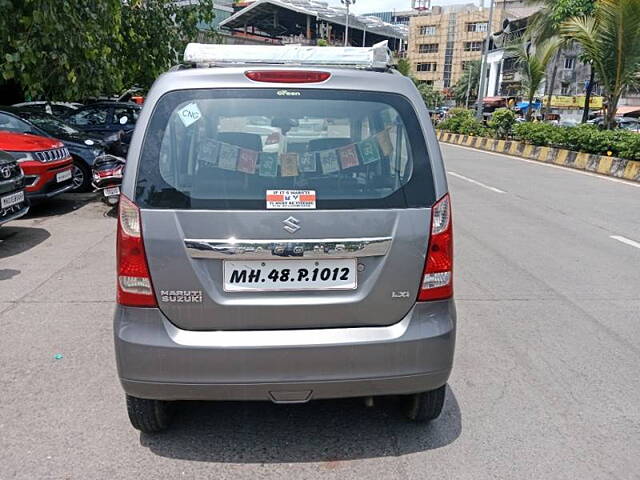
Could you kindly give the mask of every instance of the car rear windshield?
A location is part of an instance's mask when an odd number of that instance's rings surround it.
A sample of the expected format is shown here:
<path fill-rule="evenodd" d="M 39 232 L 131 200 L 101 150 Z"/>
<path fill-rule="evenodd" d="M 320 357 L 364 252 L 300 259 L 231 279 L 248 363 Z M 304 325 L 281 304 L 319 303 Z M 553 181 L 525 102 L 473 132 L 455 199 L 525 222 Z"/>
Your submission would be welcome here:
<path fill-rule="evenodd" d="M 271 89 L 213 89 L 178 91 L 165 94 L 155 106 L 145 135 L 136 182 L 136 202 L 144 208 L 191 209 L 265 209 L 267 190 L 310 190 L 315 192 L 317 209 L 400 208 L 431 206 L 435 200 L 434 187 L 425 140 L 416 113 L 405 97 L 396 94 L 308 89 L 297 90 Z"/>

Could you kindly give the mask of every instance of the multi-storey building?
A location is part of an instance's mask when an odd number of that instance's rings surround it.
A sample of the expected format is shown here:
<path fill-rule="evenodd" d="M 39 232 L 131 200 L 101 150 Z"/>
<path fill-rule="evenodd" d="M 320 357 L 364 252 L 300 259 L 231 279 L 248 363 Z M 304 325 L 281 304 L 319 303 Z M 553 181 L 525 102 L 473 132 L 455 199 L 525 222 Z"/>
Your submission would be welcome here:
<path fill-rule="evenodd" d="M 489 0 L 480 0 L 480 6 L 471 3 L 444 7 L 436 6 L 430 7 L 425 10 L 418 10 L 410 17 L 409 28 L 409 43 L 407 54 L 413 68 L 413 73 L 417 79 L 432 84 L 436 89 L 443 90 L 449 89 L 460 79 L 468 62 L 481 59 L 485 41 L 489 27 Z M 520 10 L 531 9 L 529 0 L 495 0 L 491 31 L 498 31 L 506 17 L 521 16 Z"/>
<path fill-rule="evenodd" d="M 433 7 L 429 10 L 410 18 L 408 56 L 413 68 L 413 74 L 417 79 L 433 85 L 437 90 L 445 90 L 452 87 L 461 77 L 468 62 L 480 59 L 489 27 L 489 10 L 472 4 L 448 7 Z M 499 11 L 494 15 L 492 31 L 498 30 L 503 18 Z"/>

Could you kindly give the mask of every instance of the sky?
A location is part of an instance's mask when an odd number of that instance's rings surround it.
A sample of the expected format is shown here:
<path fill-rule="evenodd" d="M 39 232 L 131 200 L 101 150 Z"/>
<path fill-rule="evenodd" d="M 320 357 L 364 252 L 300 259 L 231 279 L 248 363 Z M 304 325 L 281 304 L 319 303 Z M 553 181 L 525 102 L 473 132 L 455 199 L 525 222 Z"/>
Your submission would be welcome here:
<path fill-rule="evenodd" d="M 355 5 L 351 7 L 355 13 L 359 14 L 380 11 L 402 10 L 406 10 L 410 8 L 411 2 L 410 0 L 356 0 Z M 433 5 L 445 5 L 469 3 L 474 0 L 432 0 Z M 340 0 L 329 0 L 329 3 L 336 5 L 340 5 Z"/>

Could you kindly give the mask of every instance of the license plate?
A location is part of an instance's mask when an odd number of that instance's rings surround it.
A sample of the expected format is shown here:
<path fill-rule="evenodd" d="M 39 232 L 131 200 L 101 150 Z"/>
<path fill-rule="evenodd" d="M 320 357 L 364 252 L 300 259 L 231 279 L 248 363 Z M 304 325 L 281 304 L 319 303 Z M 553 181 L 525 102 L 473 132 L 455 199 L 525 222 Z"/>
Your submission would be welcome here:
<path fill-rule="evenodd" d="M 103 191 L 105 197 L 114 196 L 120 195 L 120 188 L 118 187 L 108 187 L 110 188 L 105 188 Z"/>
<path fill-rule="evenodd" d="M 4 209 L 23 202 L 24 200 L 24 192 L 20 191 L 9 195 L 5 196 L 0 199 L 0 208 Z"/>
<path fill-rule="evenodd" d="M 224 290 L 228 292 L 253 291 L 290 291 L 313 290 L 351 290 L 357 288 L 357 280 L 356 259 L 314 260 L 299 260 L 233 261 L 224 261 Z"/>
<path fill-rule="evenodd" d="M 72 178 L 72 171 L 70 170 L 66 170 L 56 174 L 56 181 L 59 183 L 63 182 Z"/>

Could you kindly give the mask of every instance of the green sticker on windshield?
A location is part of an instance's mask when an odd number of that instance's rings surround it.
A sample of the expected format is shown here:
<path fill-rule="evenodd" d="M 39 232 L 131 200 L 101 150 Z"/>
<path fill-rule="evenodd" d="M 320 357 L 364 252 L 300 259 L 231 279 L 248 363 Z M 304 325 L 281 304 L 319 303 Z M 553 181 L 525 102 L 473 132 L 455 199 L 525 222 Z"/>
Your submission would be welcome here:
<path fill-rule="evenodd" d="M 267 177 L 276 177 L 278 170 L 278 153 L 273 153 L 261 152 L 259 155 L 259 175 Z"/>
<path fill-rule="evenodd" d="M 362 163 L 366 165 L 372 163 L 376 162 L 381 160 L 381 156 L 378 143 L 375 138 L 371 138 L 361 142 L 358 146 L 361 156 Z"/>

